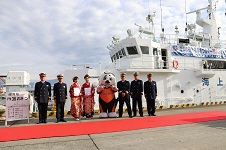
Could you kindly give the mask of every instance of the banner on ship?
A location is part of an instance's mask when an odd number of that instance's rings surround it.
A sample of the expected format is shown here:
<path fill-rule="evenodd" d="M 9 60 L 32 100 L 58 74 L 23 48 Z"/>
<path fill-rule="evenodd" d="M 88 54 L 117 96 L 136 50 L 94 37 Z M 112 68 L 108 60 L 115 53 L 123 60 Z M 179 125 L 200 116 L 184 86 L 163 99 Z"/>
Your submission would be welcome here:
<path fill-rule="evenodd" d="M 29 117 L 29 105 L 28 92 L 7 92 L 6 95 L 6 121 L 21 120 L 28 119 Z"/>
<path fill-rule="evenodd" d="M 208 48 L 195 47 L 187 46 L 177 45 L 173 45 L 172 48 L 172 55 L 177 56 L 195 57 L 212 58 L 218 58 L 225 59 L 226 57 L 226 48 L 225 50 L 215 49 L 217 48 L 212 48 L 208 49 Z"/>

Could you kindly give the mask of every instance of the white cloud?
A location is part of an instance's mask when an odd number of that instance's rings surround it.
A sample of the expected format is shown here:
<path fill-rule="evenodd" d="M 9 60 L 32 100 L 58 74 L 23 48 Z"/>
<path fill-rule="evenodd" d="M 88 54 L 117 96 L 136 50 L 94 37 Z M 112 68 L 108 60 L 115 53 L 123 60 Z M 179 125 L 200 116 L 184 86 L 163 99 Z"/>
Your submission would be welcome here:
<path fill-rule="evenodd" d="M 0 0 L 0 50 L 0 74 L 5 74 L 10 70 L 27 70 L 31 75 L 32 79 L 38 79 L 39 72 L 44 71 L 49 75 L 48 78 L 55 78 L 56 74 L 61 73 L 72 64 L 92 63 L 97 61 L 110 63 L 107 46 L 111 43 L 111 37 L 118 34 L 122 38 L 126 38 L 126 30 L 130 28 L 137 29 L 134 23 L 149 26 L 145 19 L 148 13 L 156 12 L 156 16 L 154 19 L 156 27 L 154 28 L 158 36 L 161 31 L 161 20 L 160 1 L 150 0 L 66 0 L 48 0 L 50 1 L 42 0 L 37 1 L 33 0 L 22 0 L 18 1 L 8 0 Z M 185 25 L 186 21 L 185 16 L 185 6 L 184 1 L 172 0 L 162 0 L 162 13 L 163 17 L 162 21 L 166 33 L 173 33 L 175 25 L 178 25 L 180 33 L 184 32 Z M 224 1 L 220 0 L 217 4 L 217 9 L 216 16 L 218 25 L 221 26 L 221 31 L 226 31 L 226 25 L 223 23 L 226 18 L 224 15 Z M 191 11 L 199 8 L 206 7 L 207 0 L 199 0 L 198 2 L 194 0 L 187 0 L 187 11 Z M 195 13 L 188 16 L 188 23 L 195 23 Z M 226 39 L 225 34 L 221 34 L 221 39 Z M 139 34 L 135 31 L 137 36 Z"/>

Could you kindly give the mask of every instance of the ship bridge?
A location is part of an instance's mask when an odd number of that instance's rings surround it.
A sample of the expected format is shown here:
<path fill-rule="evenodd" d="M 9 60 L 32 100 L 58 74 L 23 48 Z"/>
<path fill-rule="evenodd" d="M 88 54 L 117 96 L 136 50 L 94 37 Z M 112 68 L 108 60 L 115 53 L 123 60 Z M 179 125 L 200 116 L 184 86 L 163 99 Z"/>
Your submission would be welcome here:
<path fill-rule="evenodd" d="M 176 67 L 173 67 L 170 49 L 170 45 L 168 44 L 161 44 L 150 39 L 146 39 L 130 37 L 114 44 L 114 48 L 113 46 L 109 53 L 110 54 L 111 60 L 114 66 L 121 71 L 126 72 L 131 72 L 135 71 L 148 72 L 152 71 L 153 72 L 177 73 L 180 72 Z"/>

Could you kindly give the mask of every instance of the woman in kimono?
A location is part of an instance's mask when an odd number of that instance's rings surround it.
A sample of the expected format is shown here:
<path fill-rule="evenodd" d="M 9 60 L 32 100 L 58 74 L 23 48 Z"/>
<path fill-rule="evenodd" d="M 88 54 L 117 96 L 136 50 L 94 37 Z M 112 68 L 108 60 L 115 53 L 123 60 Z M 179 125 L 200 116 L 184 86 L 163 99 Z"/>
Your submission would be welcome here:
<path fill-rule="evenodd" d="M 89 81 L 90 76 L 87 73 L 84 77 L 85 81 L 86 82 L 82 85 L 81 90 L 83 97 L 83 116 L 86 116 L 87 119 L 91 119 L 93 117 L 94 113 L 94 97 L 95 89 L 91 83 Z"/>
<path fill-rule="evenodd" d="M 79 79 L 76 75 L 73 79 L 73 83 L 74 82 L 70 87 L 69 94 L 70 92 L 71 102 L 71 106 L 70 111 L 72 116 L 78 121 L 79 121 L 82 111 L 82 106 L 81 87 L 78 82 L 78 78 Z"/>

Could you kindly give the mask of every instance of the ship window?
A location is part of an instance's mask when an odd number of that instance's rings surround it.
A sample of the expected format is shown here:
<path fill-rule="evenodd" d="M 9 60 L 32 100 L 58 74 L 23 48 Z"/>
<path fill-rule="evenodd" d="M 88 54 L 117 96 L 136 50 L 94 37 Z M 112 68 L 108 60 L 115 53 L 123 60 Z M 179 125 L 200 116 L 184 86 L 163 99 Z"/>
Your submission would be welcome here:
<path fill-rule="evenodd" d="M 136 46 L 131 46 L 133 47 L 126 47 L 127 49 L 127 51 L 129 55 L 133 55 L 138 54 L 138 52 Z"/>
<path fill-rule="evenodd" d="M 119 59 L 119 53 L 116 53 L 116 58 Z"/>
<path fill-rule="evenodd" d="M 140 46 L 142 53 L 143 54 L 149 54 L 149 47 L 147 46 Z"/>
<path fill-rule="evenodd" d="M 153 55 L 157 56 L 158 55 L 157 50 L 157 48 L 153 48 Z"/>
<path fill-rule="evenodd" d="M 118 51 L 118 54 L 121 59 L 123 56 L 121 51 Z"/>
<path fill-rule="evenodd" d="M 111 58 L 112 62 L 115 61 L 115 56 L 114 54 Z"/>
<path fill-rule="evenodd" d="M 113 59 L 113 55 L 111 58 L 112 63 L 114 60 Z"/>
<path fill-rule="evenodd" d="M 113 59 L 116 60 L 116 55 L 113 55 Z"/>
<path fill-rule="evenodd" d="M 124 48 L 122 48 L 121 51 L 122 55 L 125 56 L 126 56 L 126 54 Z"/>

